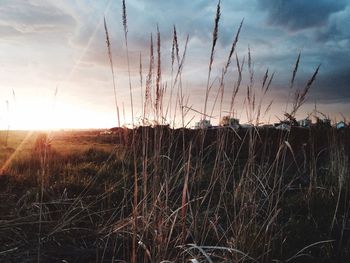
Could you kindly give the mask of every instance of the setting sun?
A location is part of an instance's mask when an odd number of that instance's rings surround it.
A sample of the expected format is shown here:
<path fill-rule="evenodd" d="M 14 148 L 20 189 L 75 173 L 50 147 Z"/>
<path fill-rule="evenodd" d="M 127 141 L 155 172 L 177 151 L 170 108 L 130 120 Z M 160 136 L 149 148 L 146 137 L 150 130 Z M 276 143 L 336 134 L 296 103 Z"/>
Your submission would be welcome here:
<path fill-rule="evenodd" d="M 11 104 L 11 100 L 9 104 L 8 110 L 4 110 L 4 114 L 2 116 L 1 128 L 4 129 L 10 128 L 12 130 L 49 130 L 72 129 L 83 129 L 94 128 L 113 127 L 117 125 L 116 117 L 114 113 L 106 110 L 102 107 L 98 110 L 91 109 L 83 102 L 79 102 L 77 105 L 77 100 L 64 102 L 60 97 L 42 98 L 39 95 L 34 97 L 26 97 L 25 101 L 17 98 L 16 103 Z M 122 124 L 126 123 L 131 120 L 128 114 L 126 120 L 122 119 Z"/>

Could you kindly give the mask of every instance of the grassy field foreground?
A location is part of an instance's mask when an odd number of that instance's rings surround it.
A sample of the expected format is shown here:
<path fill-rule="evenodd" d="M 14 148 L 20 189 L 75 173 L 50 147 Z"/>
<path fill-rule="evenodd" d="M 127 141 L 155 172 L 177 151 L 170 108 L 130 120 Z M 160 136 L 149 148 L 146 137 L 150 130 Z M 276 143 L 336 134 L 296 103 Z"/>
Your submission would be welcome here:
<path fill-rule="evenodd" d="M 40 260 L 44 262 L 130 262 L 134 255 L 138 262 L 184 262 L 197 260 L 201 262 L 318 262 L 349 262 L 350 223 L 349 214 L 349 129 L 338 131 L 331 129 L 292 129 L 291 133 L 270 129 L 242 129 L 236 132 L 231 129 L 208 130 L 171 129 L 160 126 L 154 128 L 144 127 L 133 130 L 121 129 L 114 135 L 100 135 L 98 131 L 64 132 L 49 134 L 33 133 L 21 147 L 21 152 L 16 150 L 27 133 L 10 132 L 7 149 L 1 152 L 2 175 L 0 179 L 1 194 L 0 215 L 0 262 L 28 262 Z M 135 252 L 132 246 L 135 238 L 137 246 Z M 4 165 L 10 157 L 11 161 Z"/>

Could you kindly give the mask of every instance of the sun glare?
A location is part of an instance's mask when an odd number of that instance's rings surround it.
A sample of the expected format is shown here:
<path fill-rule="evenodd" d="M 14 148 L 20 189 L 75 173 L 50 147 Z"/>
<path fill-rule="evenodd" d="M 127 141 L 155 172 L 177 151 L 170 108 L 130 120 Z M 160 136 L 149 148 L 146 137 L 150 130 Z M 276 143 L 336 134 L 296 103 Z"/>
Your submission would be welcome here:
<path fill-rule="evenodd" d="M 51 130 L 70 129 L 93 128 L 104 128 L 113 126 L 111 113 L 98 112 L 83 105 L 57 101 L 54 105 L 51 100 L 47 100 L 35 101 L 33 104 L 31 99 L 29 103 L 19 103 L 10 109 L 6 117 L 4 117 L 1 125 L 1 129 L 22 130 Z"/>

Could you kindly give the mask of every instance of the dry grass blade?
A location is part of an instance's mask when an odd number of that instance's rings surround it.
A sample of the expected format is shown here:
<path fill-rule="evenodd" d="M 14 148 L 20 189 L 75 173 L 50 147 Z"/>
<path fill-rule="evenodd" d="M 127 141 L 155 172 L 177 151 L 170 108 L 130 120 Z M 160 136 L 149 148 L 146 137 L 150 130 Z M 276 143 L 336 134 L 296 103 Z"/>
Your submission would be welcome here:
<path fill-rule="evenodd" d="M 122 0 L 123 9 L 122 20 L 123 25 L 124 29 L 124 33 L 126 52 L 127 59 L 128 77 L 129 86 L 130 102 L 131 112 L 132 124 L 134 127 L 134 108 L 133 101 L 132 88 L 131 81 L 130 64 L 129 55 L 128 40 L 127 35 L 128 31 L 127 26 L 127 20 L 126 9 L 125 0 Z"/>
<path fill-rule="evenodd" d="M 263 81 L 261 89 L 264 90 L 265 85 L 268 78 L 269 73 L 268 75 L 269 71 L 268 69 L 267 69 L 264 75 Z"/>
<path fill-rule="evenodd" d="M 212 40 L 212 44 L 210 57 L 209 68 L 209 72 L 211 72 L 212 65 L 214 60 L 215 47 L 217 42 L 218 36 L 218 31 L 220 16 L 221 16 L 220 9 L 220 3 L 221 1 L 219 0 L 218 4 L 217 5 L 216 17 L 215 18 L 213 34 Z"/>
<path fill-rule="evenodd" d="M 204 256 L 207 261 L 207 262 L 212 263 L 213 263 L 212 259 L 210 257 L 205 251 L 202 247 L 198 246 L 195 244 L 188 244 L 189 248 L 188 248 L 184 251 L 186 252 L 190 250 L 196 249 Z"/>
<path fill-rule="evenodd" d="M 302 91 L 298 90 L 296 92 L 292 110 L 290 114 L 288 114 L 294 117 L 296 113 L 299 109 L 304 103 L 306 99 L 306 95 L 307 95 L 312 85 L 315 80 L 318 73 L 321 65 L 319 65 L 316 69 L 312 76 L 308 81 L 306 85 Z"/>
<path fill-rule="evenodd" d="M 211 52 L 210 56 L 208 72 L 206 90 L 204 106 L 204 110 L 203 119 L 205 119 L 205 116 L 207 108 L 209 93 L 210 84 L 209 86 L 210 81 L 210 78 L 212 69 L 212 65 L 214 60 L 215 47 L 217 42 L 218 36 L 218 31 L 220 16 L 221 15 L 220 10 L 220 5 L 221 1 L 219 0 L 217 6 L 216 16 L 214 22 L 214 27 L 212 41 Z"/>
<path fill-rule="evenodd" d="M 128 29 L 127 24 L 127 16 L 126 7 L 125 0 L 122 0 L 122 18 L 124 30 L 125 38 L 126 40 L 127 38 Z"/>
<path fill-rule="evenodd" d="M 323 241 L 319 241 L 311 244 L 298 251 L 295 255 L 287 259 L 285 262 L 289 262 L 303 255 L 302 253 L 308 249 L 312 247 L 314 247 L 321 244 L 331 243 L 337 241 L 335 240 L 325 240 Z"/>
<path fill-rule="evenodd" d="M 153 76 L 154 62 L 154 54 L 153 37 L 151 33 L 150 42 L 150 54 L 149 69 L 146 81 L 145 95 L 144 108 L 144 114 L 146 119 L 147 117 L 147 106 L 149 103 L 150 105 L 152 100 L 151 95 L 151 89 Z"/>
<path fill-rule="evenodd" d="M 106 40 L 108 54 L 110 65 L 111 70 L 112 74 L 113 86 L 114 96 L 116 111 L 117 113 L 118 127 L 120 127 L 120 119 L 118 103 L 117 98 L 116 89 L 115 78 L 113 62 L 111 49 L 111 45 L 109 35 L 107 26 L 105 17 L 104 20 L 104 25 Z"/>
<path fill-rule="evenodd" d="M 274 74 L 273 72 L 266 87 L 264 91 L 264 96 L 266 94 L 270 87 L 273 79 L 274 77 L 275 72 Z"/>
<path fill-rule="evenodd" d="M 239 27 L 237 31 L 230 50 L 229 55 L 227 59 L 226 65 L 224 67 L 222 71 L 222 75 L 221 75 L 219 92 L 221 93 L 220 106 L 219 112 L 220 116 L 219 116 L 221 120 L 221 115 L 222 111 L 223 101 L 225 90 L 225 86 L 224 81 L 225 83 L 225 77 L 227 73 L 229 67 L 231 63 L 232 56 L 235 50 L 236 46 L 238 42 L 239 36 L 243 23 L 244 20 L 242 18 L 242 20 Z M 216 98 L 215 100 L 212 111 L 213 112 L 216 102 Z M 216 94 L 219 95 L 219 94 L 220 93 Z"/>
<path fill-rule="evenodd" d="M 158 25 L 157 26 L 157 67 L 156 86 L 156 93 L 155 104 L 157 120 L 159 123 L 160 113 L 160 109 L 161 91 L 161 44 L 160 33 Z"/>
<path fill-rule="evenodd" d="M 171 82 L 170 89 L 171 89 L 169 98 L 169 102 L 167 106 L 165 117 L 166 119 L 168 115 L 168 110 L 169 112 L 169 118 L 171 121 L 172 117 L 172 106 L 174 85 L 173 81 L 174 65 L 175 61 L 175 57 L 176 55 L 177 64 L 178 66 L 180 62 L 179 55 L 179 49 L 178 45 L 177 34 L 175 24 L 173 27 L 173 38 L 171 54 Z M 175 125 L 175 124 L 176 123 L 172 124 Z M 177 106 L 176 104 L 175 107 Z M 175 113 L 174 116 L 175 118 Z"/>
<path fill-rule="evenodd" d="M 191 156 L 191 152 L 192 146 L 190 143 L 189 150 L 189 154 L 187 162 L 187 166 L 185 175 L 185 179 L 183 187 L 182 196 L 182 213 L 181 211 L 182 219 L 182 238 L 184 242 L 186 238 L 186 219 L 187 205 L 186 207 L 187 201 L 188 183 L 190 170 Z"/>
<path fill-rule="evenodd" d="M 184 66 L 186 54 L 187 52 L 187 48 L 189 39 L 189 35 L 187 35 L 187 36 L 184 49 L 182 57 L 177 71 L 173 85 L 174 86 L 176 85 L 181 74 L 182 70 Z"/>
<path fill-rule="evenodd" d="M 138 177 L 137 164 L 135 135 L 134 122 L 135 121 L 134 116 L 134 110 L 133 99 L 131 79 L 130 64 L 129 53 L 127 33 L 128 33 L 127 22 L 127 17 L 125 0 L 122 0 L 122 11 L 123 9 L 122 17 L 122 21 L 124 29 L 124 33 L 126 52 L 127 57 L 128 79 L 129 84 L 130 102 L 131 111 L 132 125 L 133 130 L 132 131 L 132 150 L 133 162 L 134 184 L 133 189 L 134 187 L 133 198 L 133 218 L 134 218 L 133 222 L 132 251 L 132 255 L 131 262 L 136 263 L 137 259 L 137 232 L 138 224 L 137 226 L 138 208 L 137 210 L 138 204 Z"/>
<path fill-rule="evenodd" d="M 319 65 L 316 69 L 314 73 L 310 79 L 307 83 L 305 88 L 304 89 L 303 94 L 302 92 L 301 98 L 304 98 L 305 96 L 308 92 L 311 86 L 315 80 L 321 65 Z"/>
<path fill-rule="evenodd" d="M 233 89 L 231 97 L 230 108 L 229 112 L 231 117 L 233 113 L 234 102 L 239 90 L 242 80 L 242 70 L 244 63 L 244 59 L 241 66 L 239 60 L 237 53 L 236 54 L 236 64 L 238 75 L 238 77 Z"/>
<path fill-rule="evenodd" d="M 302 53 L 299 53 L 296 61 L 295 66 L 293 70 L 292 78 L 290 84 L 290 89 L 292 89 L 294 85 L 295 78 L 297 73 L 300 60 L 301 54 Z"/>
<path fill-rule="evenodd" d="M 253 68 L 252 59 L 250 46 L 248 44 L 248 62 L 249 78 L 249 84 L 252 88 L 254 76 L 254 72 Z"/>
<path fill-rule="evenodd" d="M 225 75 L 231 63 L 231 59 L 234 52 L 235 52 L 236 46 L 238 42 L 241 29 L 243 25 L 244 19 L 242 19 L 242 20 L 237 31 L 231 47 L 227 62 L 224 68 L 224 75 Z"/>
<path fill-rule="evenodd" d="M 172 62 L 172 68 L 173 66 L 175 61 L 175 57 L 176 55 L 177 63 L 179 63 L 180 62 L 179 53 L 178 39 L 177 36 L 176 26 L 174 24 L 173 29 L 173 37 L 172 50 L 171 54 Z"/>
<path fill-rule="evenodd" d="M 272 99 L 266 108 L 263 116 L 267 116 L 266 115 L 270 110 L 272 106 L 273 102 L 273 101 Z"/>
<path fill-rule="evenodd" d="M 141 95 L 140 93 L 141 101 L 141 116 L 143 117 L 143 121 L 145 117 L 143 112 L 144 106 L 143 108 L 144 103 L 143 100 L 143 72 L 142 59 L 142 55 L 140 51 L 139 60 L 139 69 L 140 85 L 140 89 Z"/>

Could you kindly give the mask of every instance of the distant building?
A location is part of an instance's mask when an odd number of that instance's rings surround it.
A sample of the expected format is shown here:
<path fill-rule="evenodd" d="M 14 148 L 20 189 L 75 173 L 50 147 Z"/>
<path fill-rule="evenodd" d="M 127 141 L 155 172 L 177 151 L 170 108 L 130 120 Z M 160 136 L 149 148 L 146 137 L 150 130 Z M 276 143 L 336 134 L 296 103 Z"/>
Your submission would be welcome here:
<path fill-rule="evenodd" d="M 279 125 L 275 126 L 275 129 L 281 130 L 285 130 L 289 132 L 291 129 L 291 125 L 283 122 L 282 121 Z"/>
<path fill-rule="evenodd" d="M 347 127 L 346 123 L 343 121 L 341 121 L 336 124 L 336 129 L 343 129 Z"/>
<path fill-rule="evenodd" d="M 221 121 L 220 124 L 220 126 L 229 127 L 233 127 L 231 128 L 238 129 L 240 127 L 239 120 L 240 119 L 232 118 L 229 116 L 224 116 Z"/>
<path fill-rule="evenodd" d="M 310 128 L 312 123 L 310 119 L 306 118 L 307 119 L 303 119 L 298 121 L 298 125 L 301 127 L 308 128 Z"/>
<path fill-rule="evenodd" d="M 195 129 L 207 129 L 212 127 L 212 126 L 209 120 L 204 120 L 206 119 L 202 120 L 198 122 L 196 122 L 195 127 Z"/>
<path fill-rule="evenodd" d="M 282 130 L 286 130 L 290 131 L 292 126 L 296 126 L 292 124 L 296 124 L 292 121 L 288 120 L 283 120 L 278 123 L 274 123 L 275 130 L 276 129 Z"/>

